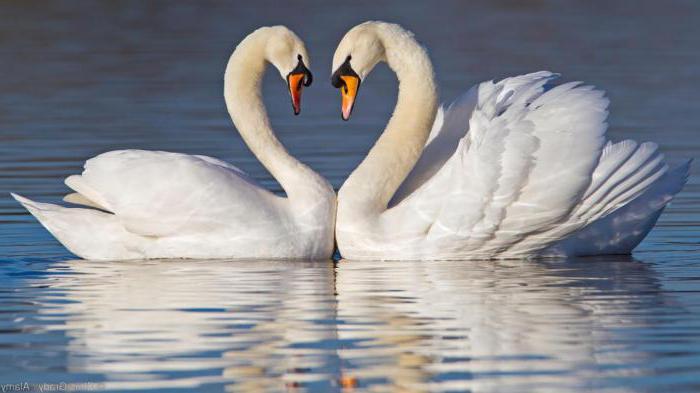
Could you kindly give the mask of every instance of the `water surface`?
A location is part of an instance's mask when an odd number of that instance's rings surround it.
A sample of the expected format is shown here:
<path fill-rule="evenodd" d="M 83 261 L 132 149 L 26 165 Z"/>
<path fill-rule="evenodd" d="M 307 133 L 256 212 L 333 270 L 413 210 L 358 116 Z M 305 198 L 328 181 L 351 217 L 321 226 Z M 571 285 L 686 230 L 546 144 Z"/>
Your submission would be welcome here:
<path fill-rule="evenodd" d="M 338 93 L 328 83 L 332 51 L 346 29 L 368 18 L 402 22 L 430 49 L 443 99 L 449 101 L 479 81 L 543 69 L 562 73 L 564 80 L 583 80 L 605 89 L 611 99 L 610 137 L 658 141 L 671 164 L 698 155 L 700 115 L 697 92 L 700 87 L 700 7 L 693 1 L 651 2 L 465 2 L 286 2 L 260 0 L 250 3 L 222 2 L 3 2 L 0 6 L 0 332 L 0 383 L 99 381 L 107 389 L 192 389 L 218 391 L 553 391 L 700 391 L 700 226 L 700 179 L 696 173 L 633 256 L 551 261 L 408 263 L 353 262 L 177 261 L 98 263 L 76 260 L 7 195 L 10 190 L 44 201 L 57 202 L 67 191 L 61 180 L 80 171 L 85 159 L 105 151 L 122 148 L 157 149 L 215 156 L 236 164 L 272 190 L 282 191 L 243 145 L 226 114 L 222 96 L 223 67 L 236 43 L 257 26 L 284 23 L 308 43 L 316 82 L 305 92 L 302 116 L 293 117 L 284 83 L 272 72 L 265 78 L 264 93 L 273 124 L 290 151 L 339 186 L 368 150 L 390 114 L 396 95 L 396 78 L 382 66 L 365 82 L 351 122 L 340 122 Z"/>

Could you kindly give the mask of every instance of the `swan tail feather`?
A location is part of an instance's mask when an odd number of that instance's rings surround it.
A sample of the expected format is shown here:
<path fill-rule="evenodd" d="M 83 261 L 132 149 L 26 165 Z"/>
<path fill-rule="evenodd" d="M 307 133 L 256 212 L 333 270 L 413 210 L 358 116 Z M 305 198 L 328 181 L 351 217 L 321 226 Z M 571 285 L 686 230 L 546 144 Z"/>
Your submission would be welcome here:
<path fill-rule="evenodd" d="M 639 144 L 628 140 L 613 144 L 608 144 L 602 154 L 597 167 L 592 176 L 592 181 L 584 196 L 582 202 L 575 211 L 574 216 L 587 222 L 592 222 L 618 209 L 643 194 L 668 172 L 669 168 L 655 143 L 646 142 Z"/>
<path fill-rule="evenodd" d="M 99 208 L 99 209 L 112 212 L 113 210 L 103 196 L 92 187 L 89 184 L 82 175 L 71 175 L 64 180 L 65 184 L 91 203 L 87 206 L 94 206 Z M 81 205 L 86 203 L 77 203 Z"/>
<path fill-rule="evenodd" d="M 541 253 L 542 256 L 582 256 L 608 254 L 629 254 L 646 236 L 656 223 L 663 210 L 687 182 L 692 159 L 665 173 L 641 194 L 628 203 L 602 218 L 591 223 L 579 231 L 555 244 Z"/>
<path fill-rule="evenodd" d="M 655 143 L 646 142 L 638 144 L 630 139 L 613 144 L 609 142 L 603 149 L 597 165 L 591 177 L 591 181 L 581 200 L 572 210 L 567 219 L 552 229 L 533 235 L 513 248 L 521 253 L 533 253 L 545 239 L 555 239 L 555 244 L 546 248 L 545 255 L 553 254 L 552 250 L 566 250 L 558 253 L 566 255 L 586 255 L 610 253 L 629 253 L 644 237 L 656 221 L 662 209 L 683 186 L 686 182 L 689 162 L 669 172 L 669 168 Z M 575 244 L 568 239 L 578 239 L 582 244 Z"/>
<path fill-rule="evenodd" d="M 33 215 L 55 238 L 70 251 L 81 258 L 95 260 L 126 259 L 137 259 L 143 257 L 140 253 L 136 252 L 134 247 L 130 248 L 125 247 L 124 236 L 131 237 L 130 242 L 137 242 L 136 236 L 125 231 L 114 214 L 93 209 L 81 208 L 68 208 L 53 204 L 36 202 L 12 192 L 11 196 Z"/>
<path fill-rule="evenodd" d="M 63 201 L 69 203 L 98 209 L 107 211 L 107 209 L 102 206 L 79 193 L 75 192 L 76 193 L 71 193 L 64 196 Z"/>

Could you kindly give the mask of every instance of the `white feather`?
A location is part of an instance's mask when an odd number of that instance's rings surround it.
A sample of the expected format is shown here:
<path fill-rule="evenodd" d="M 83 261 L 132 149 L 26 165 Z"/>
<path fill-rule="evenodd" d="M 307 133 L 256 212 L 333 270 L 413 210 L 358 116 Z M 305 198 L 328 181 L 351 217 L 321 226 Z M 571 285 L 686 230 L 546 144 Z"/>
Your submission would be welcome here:
<path fill-rule="evenodd" d="M 231 117 L 251 149 L 287 192 L 287 198 L 277 196 L 262 188 L 238 168 L 216 158 L 155 151 L 123 150 L 105 153 L 86 161 L 82 175 L 69 176 L 64 183 L 76 192 L 66 196 L 65 201 L 99 209 L 71 208 L 36 202 L 13 194 L 61 243 L 78 256 L 90 259 L 203 258 L 325 259 L 332 255 L 335 213 L 335 198 L 332 188 L 325 179 L 289 155 L 271 130 L 260 96 L 260 82 L 267 59 L 285 76 L 297 65 L 299 55 L 308 60 L 303 44 L 294 33 L 282 26 L 258 29 L 241 42 L 230 58 L 226 71 L 224 93 Z M 275 50 L 264 51 L 268 45 Z"/>

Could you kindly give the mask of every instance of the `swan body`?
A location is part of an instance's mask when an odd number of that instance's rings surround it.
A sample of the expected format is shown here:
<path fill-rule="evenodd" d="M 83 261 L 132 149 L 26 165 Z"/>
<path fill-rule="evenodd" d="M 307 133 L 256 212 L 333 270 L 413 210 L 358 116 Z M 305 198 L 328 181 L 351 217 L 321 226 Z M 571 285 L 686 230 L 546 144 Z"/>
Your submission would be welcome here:
<path fill-rule="evenodd" d="M 65 201 L 86 206 L 82 208 L 71 208 L 33 201 L 13 194 L 66 248 L 82 258 L 98 260 L 166 258 L 266 258 L 317 259 L 330 257 L 334 246 L 335 193 L 326 180 L 290 155 L 274 135 L 261 100 L 261 78 L 268 62 L 273 64 L 290 85 L 295 112 L 298 113 L 301 88 L 291 84 L 304 82 L 306 76 L 294 73 L 304 67 L 302 59 L 309 61 L 302 41 L 284 26 L 259 28 L 243 40 L 232 54 L 226 69 L 224 95 L 233 121 L 249 147 L 285 190 L 287 197 L 278 196 L 263 188 L 236 167 L 215 158 L 157 151 L 127 150 L 104 153 L 87 161 L 82 174 L 68 177 L 65 184 L 76 192 L 65 197 Z"/>
<path fill-rule="evenodd" d="M 686 183 L 689 163 L 670 171 L 655 143 L 611 142 L 605 137 L 608 101 L 603 92 L 577 82 L 552 86 L 557 75 L 544 71 L 476 85 L 445 109 L 438 107 L 432 67 L 425 50 L 399 25 L 368 21 L 348 31 L 334 55 L 334 85 L 343 89 L 343 118 L 347 120 L 360 82 L 378 62 L 385 60 L 400 80 L 397 106 L 382 136 L 339 190 L 336 238 L 341 255 L 350 259 L 467 259 L 589 255 L 631 252 L 654 225 L 663 208 Z"/>

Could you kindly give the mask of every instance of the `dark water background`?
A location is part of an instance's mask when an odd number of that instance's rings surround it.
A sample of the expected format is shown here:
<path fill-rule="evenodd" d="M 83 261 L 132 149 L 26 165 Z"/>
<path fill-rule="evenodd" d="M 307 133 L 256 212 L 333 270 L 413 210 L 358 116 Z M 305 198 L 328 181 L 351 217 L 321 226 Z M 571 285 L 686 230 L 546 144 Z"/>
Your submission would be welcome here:
<path fill-rule="evenodd" d="M 310 50 L 316 83 L 305 92 L 302 116 L 293 117 L 284 84 L 271 72 L 265 80 L 265 98 L 275 128 L 291 152 L 339 186 L 366 153 L 387 120 L 396 98 L 396 79 L 383 65 L 365 83 L 351 123 L 340 122 L 338 95 L 327 81 L 333 49 L 346 30 L 363 20 L 380 19 L 402 23 L 430 49 L 443 99 L 449 101 L 478 81 L 544 69 L 562 73 L 565 80 L 583 80 L 606 90 L 611 100 L 610 137 L 657 141 L 672 163 L 700 155 L 700 3 L 692 1 L 651 2 L 525 1 L 478 2 L 260 1 L 249 2 L 161 2 L 121 1 L 85 2 L 0 1 L 0 383 L 100 381 L 108 389 L 184 389 L 246 391 L 592 391 L 700 391 L 700 177 L 695 169 L 690 181 L 633 256 L 541 262 L 357 263 L 309 263 L 190 261 L 153 261 L 145 263 L 94 263 L 75 260 L 8 195 L 11 190 L 43 201 L 58 201 L 67 190 L 61 180 L 80 171 L 85 159 L 107 150 L 126 148 L 157 149 L 209 155 L 231 161 L 272 189 L 280 189 L 247 150 L 230 123 L 222 97 L 222 72 L 235 43 L 260 25 L 285 24 L 301 35 Z"/>

